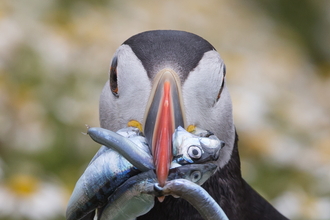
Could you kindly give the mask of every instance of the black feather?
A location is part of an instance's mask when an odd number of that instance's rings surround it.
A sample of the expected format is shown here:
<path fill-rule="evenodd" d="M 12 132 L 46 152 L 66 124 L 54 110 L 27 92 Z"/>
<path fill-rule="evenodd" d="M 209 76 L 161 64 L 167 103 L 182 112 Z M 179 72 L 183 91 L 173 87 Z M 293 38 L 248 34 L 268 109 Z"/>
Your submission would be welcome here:
<path fill-rule="evenodd" d="M 270 204 L 255 191 L 242 179 L 240 167 L 240 160 L 238 150 L 238 137 L 236 133 L 236 138 L 231 158 L 228 164 L 223 168 L 215 173 L 208 181 L 203 184 L 203 188 L 207 190 L 212 197 L 218 202 L 230 220 L 257 220 L 261 219 L 266 220 L 283 220 L 288 219 L 281 214 Z M 154 207 L 150 212 L 143 216 L 136 218 L 140 220 L 201 220 L 202 218 L 196 210 L 187 202 L 182 199 L 178 199 L 171 197 L 166 197 L 163 203 L 159 203 L 157 199 Z"/>
<path fill-rule="evenodd" d="M 171 68 L 178 73 L 182 82 L 186 79 L 190 71 L 192 71 L 198 64 L 205 52 L 215 49 L 209 42 L 197 35 L 188 32 L 180 31 L 157 30 L 155 31 L 149 31 L 137 34 L 131 37 L 123 43 L 130 46 L 135 54 L 141 61 L 148 74 L 149 78 L 153 79 L 157 72 L 165 68 Z"/>

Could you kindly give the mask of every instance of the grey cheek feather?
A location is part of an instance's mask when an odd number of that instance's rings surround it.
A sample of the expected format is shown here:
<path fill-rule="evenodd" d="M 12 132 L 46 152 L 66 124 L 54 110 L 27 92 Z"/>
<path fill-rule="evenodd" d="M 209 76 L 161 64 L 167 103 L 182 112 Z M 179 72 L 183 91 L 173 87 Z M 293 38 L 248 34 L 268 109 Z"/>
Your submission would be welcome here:
<path fill-rule="evenodd" d="M 117 50 L 114 56 L 116 56 L 118 63 L 117 68 L 118 90 L 118 97 L 116 97 L 110 92 L 109 81 L 105 84 L 100 97 L 99 111 L 100 117 L 100 123 L 101 127 L 112 131 L 116 131 L 126 126 L 129 121 L 132 120 L 143 121 L 144 113 L 151 89 L 151 82 L 140 60 L 136 56 L 132 50 L 128 45 L 122 45 Z M 133 107 L 134 111 L 131 111 Z"/>
<path fill-rule="evenodd" d="M 226 144 L 220 151 L 220 155 L 218 160 L 220 168 L 224 167 L 228 162 L 230 160 L 234 145 L 235 141 L 235 128 L 233 120 L 232 112 L 232 108 L 230 96 L 225 84 L 225 86 L 223 90 L 222 95 L 216 106 L 215 105 L 216 111 L 214 112 L 218 112 L 217 119 L 215 119 L 219 122 L 216 124 L 215 130 L 218 131 L 215 135 L 226 143 Z"/>
<path fill-rule="evenodd" d="M 116 116 L 116 111 L 110 110 L 114 108 L 114 97 L 111 92 L 110 89 L 109 82 L 108 80 L 105 84 L 101 93 L 99 105 L 99 118 L 101 127 L 104 128 L 111 130 L 115 130 L 115 128 L 119 127 L 119 124 L 117 120 L 113 120 Z"/>
<path fill-rule="evenodd" d="M 232 108 L 230 96 L 225 83 L 219 100 L 216 100 L 222 81 L 222 68 L 225 66 L 220 64 L 224 63 L 216 51 L 210 51 L 205 53 L 198 65 L 189 75 L 182 87 L 183 91 L 183 96 L 187 120 L 188 125 L 192 124 L 196 126 L 213 132 L 218 138 L 227 144 L 220 150 L 220 155 L 217 163 L 220 168 L 224 167 L 228 162 L 230 160 L 232 151 L 234 146 L 235 130 L 233 123 Z M 202 85 L 208 85 L 207 89 Z"/>

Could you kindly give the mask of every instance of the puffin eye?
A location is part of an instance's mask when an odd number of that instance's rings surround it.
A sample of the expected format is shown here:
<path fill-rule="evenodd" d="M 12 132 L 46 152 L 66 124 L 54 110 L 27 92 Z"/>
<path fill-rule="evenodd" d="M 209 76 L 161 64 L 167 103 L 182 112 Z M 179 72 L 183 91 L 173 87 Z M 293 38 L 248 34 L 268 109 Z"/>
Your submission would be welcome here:
<path fill-rule="evenodd" d="M 201 171 L 195 170 L 197 171 L 193 171 L 190 176 L 192 182 L 194 182 L 194 183 L 198 181 L 202 178 L 202 174 Z"/>
<path fill-rule="evenodd" d="M 226 65 L 224 63 L 223 70 L 223 77 L 227 76 L 226 75 Z"/>
<path fill-rule="evenodd" d="M 197 159 L 201 158 L 202 154 L 202 150 L 197 146 L 195 145 L 191 145 L 188 149 L 188 154 L 191 158 L 196 159 Z"/>
<path fill-rule="evenodd" d="M 118 92 L 117 75 L 117 57 L 114 57 L 111 64 L 110 69 L 110 88 L 112 93 L 117 97 L 118 97 Z"/>
<path fill-rule="evenodd" d="M 220 99 L 221 95 L 224 85 L 226 73 L 226 67 L 224 64 L 223 69 L 223 77 L 220 89 L 218 94 L 216 102 L 217 101 Z"/>

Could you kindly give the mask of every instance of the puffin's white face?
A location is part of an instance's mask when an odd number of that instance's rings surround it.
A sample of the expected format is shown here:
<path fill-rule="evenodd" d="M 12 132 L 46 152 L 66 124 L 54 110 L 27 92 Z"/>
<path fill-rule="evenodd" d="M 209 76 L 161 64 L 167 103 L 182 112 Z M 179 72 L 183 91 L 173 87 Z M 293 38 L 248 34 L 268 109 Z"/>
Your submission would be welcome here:
<path fill-rule="evenodd" d="M 229 161 L 235 140 L 235 128 L 233 123 L 231 99 L 225 82 L 225 66 L 218 52 L 214 51 L 206 52 L 195 69 L 190 72 L 182 87 L 182 91 L 186 116 L 186 120 L 188 125 L 192 124 L 204 129 L 206 129 L 212 132 L 221 140 L 225 142 L 225 147 L 221 149 L 218 162 L 220 167 L 222 167 Z"/>
<path fill-rule="evenodd" d="M 100 102 L 100 119 L 101 127 L 115 131 L 127 126 L 128 121 L 134 120 L 139 121 L 144 127 L 149 104 L 148 101 L 153 97 L 155 92 L 153 88 L 156 80 L 156 75 L 164 69 L 168 69 L 177 74 L 178 88 L 181 92 L 181 97 L 177 97 L 181 103 L 183 107 L 182 117 L 185 122 L 183 126 L 194 125 L 201 128 L 209 130 L 215 134 L 220 140 L 224 141 L 226 145 L 221 150 L 217 166 L 222 167 L 229 161 L 234 144 L 235 134 L 235 129 L 233 124 L 231 100 L 225 82 L 225 67 L 219 54 L 214 50 L 209 50 L 204 53 L 196 64 L 194 68 L 187 73 L 183 73 L 180 63 L 170 62 L 148 63 L 149 69 L 145 67 L 146 65 L 142 59 L 137 56 L 130 45 L 124 43 L 119 47 L 114 56 L 110 73 L 110 80 L 105 85 L 102 92 Z M 189 60 L 189 54 L 184 54 L 185 58 Z"/>
<path fill-rule="evenodd" d="M 127 123 L 131 120 L 142 122 L 145 113 L 146 107 L 152 86 L 152 83 L 148 77 L 147 73 L 142 64 L 128 45 L 123 45 L 119 47 L 114 55 L 114 59 L 117 59 L 117 76 L 118 96 L 114 95 L 111 90 L 110 81 L 107 81 L 103 89 L 100 99 L 100 119 L 101 127 L 114 131 L 116 131 L 127 126 Z"/>

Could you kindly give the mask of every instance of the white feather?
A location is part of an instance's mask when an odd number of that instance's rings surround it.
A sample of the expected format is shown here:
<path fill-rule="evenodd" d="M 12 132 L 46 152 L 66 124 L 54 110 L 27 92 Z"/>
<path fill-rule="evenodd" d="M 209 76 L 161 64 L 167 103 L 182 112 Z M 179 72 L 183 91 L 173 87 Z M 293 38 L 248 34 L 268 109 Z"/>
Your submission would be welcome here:
<path fill-rule="evenodd" d="M 233 148 L 235 137 L 235 129 L 233 123 L 231 98 L 225 84 L 219 100 L 217 100 L 223 78 L 223 72 L 224 64 L 219 54 L 215 51 L 209 51 L 204 54 L 198 65 L 194 70 L 190 72 L 182 87 L 182 91 L 184 102 L 187 123 L 188 125 L 192 124 L 212 132 L 221 140 L 225 142 L 225 147 L 221 149 L 218 162 L 220 167 L 223 167 L 230 159 Z"/>
<path fill-rule="evenodd" d="M 116 97 L 111 93 L 108 80 L 104 87 L 100 99 L 100 119 L 101 127 L 114 131 L 116 131 L 127 126 L 127 122 L 131 120 L 143 121 L 144 113 L 151 89 L 151 84 L 146 72 L 141 62 L 128 45 L 122 45 L 117 50 L 114 56 L 117 56 L 118 61 L 117 70 L 118 94 L 120 98 Z"/>
<path fill-rule="evenodd" d="M 229 161 L 233 148 L 235 136 L 235 130 L 233 122 L 231 98 L 225 84 L 222 91 L 220 99 L 217 100 L 223 78 L 223 72 L 224 64 L 219 54 L 215 51 L 210 51 L 205 53 L 196 68 L 190 72 L 188 77 L 184 82 L 182 86 L 182 92 L 186 115 L 187 126 L 192 124 L 212 132 L 221 140 L 225 142 L 226 146 L 221 149 L 218 164 L 221 168 Z M 101 127 L 114 131 L 116 131 L 126 126 L 129 120 L 135 120 L 142 122 L 151 90 L 152 84 L 141 62 L 128 45 L 123 45 L 118 48 L 115 54 L 118 60 L 117 73 L 119 98 L 114 96 L 110 91 L 109 82 L 106 83 L 103 89 L 100 100 L 100 119 Z M 166 68 L 174 68 L 170 66 Z"/>

